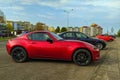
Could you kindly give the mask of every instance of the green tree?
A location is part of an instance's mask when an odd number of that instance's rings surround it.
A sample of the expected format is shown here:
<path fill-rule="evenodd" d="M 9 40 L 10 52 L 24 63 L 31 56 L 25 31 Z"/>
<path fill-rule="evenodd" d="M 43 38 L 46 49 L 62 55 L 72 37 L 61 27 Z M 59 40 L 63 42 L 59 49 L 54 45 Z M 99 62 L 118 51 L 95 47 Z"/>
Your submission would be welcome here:
<path fill-rule="evenodd" d="M 12 30 L 13 32 L 13 28 L 11 24 L 9 22 L 6 27 L 7 29 L 7 36 L 8 34 L 8 37 L 11 32 Z"/>
<path fill-rule="evenodd" d="M 56 33 L 59 33 L 60 31 L 60 27 L 58 25 L 57 28 L 55 30 Z"/>
<path fill-rule="evenodd" d="M 38 22 L 37 21 L 35 28 L 37 30 L 44 30 L 44 26 L 45 24 Z"/>
<path fill-rule="evenodd" d="M 114 32 L 114 28 L 112 27 L 111 29 L 111 33 L 113 33 Z"/>
<path fill-rule="evenodd" d="M 120 28 L 117 33 L 117 36 L 120 37 Z"/>
<path fill-rule="evenodd" d="M 12 25 L 9 23 L 7 25 L 7 30 L 11 32 L 13 29 Z"/>
<path fill-rule="evenodd" d="M 63 32 L 67 31 L 66 27 L 62 27 L 61 30 L 61 32 Z"/>

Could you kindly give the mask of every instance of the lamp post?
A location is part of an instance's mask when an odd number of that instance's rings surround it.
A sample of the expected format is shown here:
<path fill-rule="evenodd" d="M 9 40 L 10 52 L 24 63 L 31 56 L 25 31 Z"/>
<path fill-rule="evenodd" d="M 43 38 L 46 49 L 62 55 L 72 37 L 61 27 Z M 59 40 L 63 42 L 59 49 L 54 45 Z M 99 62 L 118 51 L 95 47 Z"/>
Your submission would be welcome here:
<path fill-rule="evenodd" d="M 63 11 L 67 13 L 67 27 L 69 27 L 69 15 L 72 10 L 73 12 L 73 9 L 69 10 L 65 10 Z"/>

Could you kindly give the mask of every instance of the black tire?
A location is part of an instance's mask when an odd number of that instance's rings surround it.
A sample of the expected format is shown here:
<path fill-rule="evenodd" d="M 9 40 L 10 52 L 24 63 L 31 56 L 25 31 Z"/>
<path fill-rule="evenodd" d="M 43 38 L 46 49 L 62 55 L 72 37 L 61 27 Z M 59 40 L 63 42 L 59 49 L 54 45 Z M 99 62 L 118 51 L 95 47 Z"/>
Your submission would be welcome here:
<path fill-rule="evenodd" d="M 14 61 L 19 63 L 24 62 L 26 61 L 28 57 L 26 51 L 21 47 L 16 47 L 11 51 L 11 55 Z"/>
<path fill-rule="evenodd" d="M 75 52 L 73 55 L 73 59 L 74 63 L 81 66 L 85 66 L 91 63 L 92 59 L 91 54 L 88 50 L 84 49 L 79 49 L 76 51 Z"/>
<path fill-rule="evenodd" d="M 101 50 L 102 50 L 104 46 L 103 45 L 102 43 L 96 43 L 95 46 Z"/>

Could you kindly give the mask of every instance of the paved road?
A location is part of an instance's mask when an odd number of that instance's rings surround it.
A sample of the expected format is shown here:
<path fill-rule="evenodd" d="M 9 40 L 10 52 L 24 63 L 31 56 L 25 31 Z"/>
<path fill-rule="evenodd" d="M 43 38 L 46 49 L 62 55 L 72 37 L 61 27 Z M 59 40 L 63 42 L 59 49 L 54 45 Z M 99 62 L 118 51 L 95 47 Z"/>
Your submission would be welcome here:
<path fill-rule="evenodd" d="M 119 40 L 120 42 L 120 38 L 118 38 L 113 42 L 106 43 L 108 44 L 107 49 L 101 51 L 101 58 L 99 61 L 95 62 L 88 66 L 78 66 L 76 65 L 72 62 L 65 61 L 61 61 L 43 60 L 30 60 L 29 62 L 21 63 L 15 63 L 7 53 L 5 49 L 5 40 L 4 42 L 0 42 L 0 80 L 120 80 L 120 45 Z"/>

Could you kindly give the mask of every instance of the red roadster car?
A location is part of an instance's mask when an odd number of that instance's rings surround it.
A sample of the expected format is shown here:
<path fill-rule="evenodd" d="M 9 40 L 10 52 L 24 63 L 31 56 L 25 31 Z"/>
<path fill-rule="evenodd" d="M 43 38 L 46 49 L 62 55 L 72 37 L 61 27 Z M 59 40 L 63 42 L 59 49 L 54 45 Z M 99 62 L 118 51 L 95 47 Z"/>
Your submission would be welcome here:
<path fill-rule="evenodd" d="M 101 39 L 105 41 L 114 41 L 114 38 L 108 35 L 102 35 L 104 34 L 96 36 L 96 38 Z"/>
<path fill-rule="evenodd" d="M 70 40 L 63 40 L 62 38 L 55 34 L 50 32 L 44 31 L 33 31 L 35 32 L 30 32 L 13 39 L 9 40 L 6 45 L 6 47 L 8 54 L 10 54 L 14 61 L 19 63 L 22 62 L 26 61 L 28 59 L 40 58 L 45 59 L 53 59 L 58 60 L 56 59 L 63 60 L 70 60 L 79 65 L 87 65 L 91 63 L 93 61 L 98 60 L 100 56 L 100 52 L 99 49 L 92 45 L 88 43 L 80 41 Z"/>

